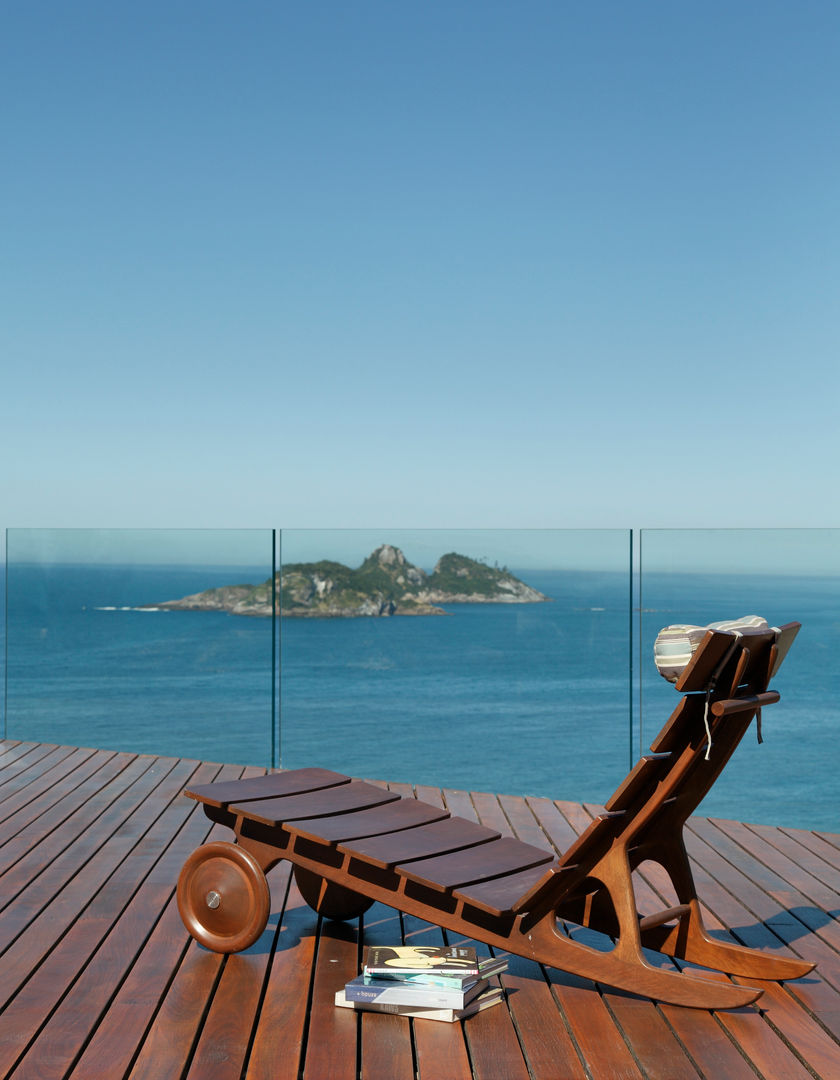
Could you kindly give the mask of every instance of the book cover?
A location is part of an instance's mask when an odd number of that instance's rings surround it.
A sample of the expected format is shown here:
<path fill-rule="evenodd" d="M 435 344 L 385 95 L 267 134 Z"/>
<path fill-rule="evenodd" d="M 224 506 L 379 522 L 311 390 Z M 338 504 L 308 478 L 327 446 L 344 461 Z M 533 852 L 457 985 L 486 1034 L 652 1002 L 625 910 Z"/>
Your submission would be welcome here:
<path fill-rule="evenodd" d="M 463 946 L 396 946 L 392 947 L 372 946 L 366 949 L 363 970 L 367 975 L 394 974 L 410 974 L 422 971 L 432 971 L 439 975 L 447 975 L 458 974 L 477 977 L 479 973 L 478 958 L 474 948 Z"/>
<path fill-rule="evenodd" d="M 377 980 L 386 979 L 398 982 L 411 982 L 457 989 L 467 990 L 475 984 L 479 978 L 485 979 L 503 972 L 507 969 L 507 957 L 485 957 L 478 960 L 479 975 L 463 974 L 441 974 L 435 969 L 424 970 L 408 973 L 399 973 L 388 971 L 379 972 L 374 976 Z"/>
<path fill-rule="evenodd" d="M 335 1005 L 342 1007 L 365 1011 L 402 1015 L 415 1019 L 427 1019 L 452 1023 L 469 1017 L 504 1000 L 504 991 L 499 987 L 489 989 L 472 1000 L 463 1009 L 442 1008 L 369 1002 L 349 1001 L 344 990 L 339 990 L 335 996 Z"/>
<path fill-rule="evenodd" d="M 461 1009 L 486 989 L 488 985 L 486 980 L 479 980 L 469 989 L 456 989 L 411 982 L 376 979 L 361 975 L 346 984 L 345 995 L 348 1001 L 369 1002 L 388 1004 Z"/>

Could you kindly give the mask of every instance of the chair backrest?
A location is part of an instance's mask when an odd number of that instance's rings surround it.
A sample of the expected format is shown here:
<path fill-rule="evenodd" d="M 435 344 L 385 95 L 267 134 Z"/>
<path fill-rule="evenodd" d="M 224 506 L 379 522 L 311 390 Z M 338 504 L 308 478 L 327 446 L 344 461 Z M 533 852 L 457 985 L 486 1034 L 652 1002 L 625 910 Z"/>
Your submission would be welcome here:
<path fill-rule="evenodd" d="M 520 900 L 515 910 L 524 911 L 544 906 L 547 897 L 574 888 L 616 842 L 633 849 L 633 866 L 649 856 L 664 839 L 679 833 L 684 823 L 712 787 L 761 706 L 778 701 L 778 694 L 766 690 L 770 679 L 778 669 L 782 657 L 777 641 L 782 642 L 785 654 L 799 628 L 798 622 L 779 628 L 746 631 L 738 634 L 709 630 L 675 685 L 684 695 L 653 743 L 650 754 L 641 758 L 605 805 L 605 809 L 560 858 L 549 873 Z M 556 871 L 565 868 L 569 871 L 558 876 Z"/>

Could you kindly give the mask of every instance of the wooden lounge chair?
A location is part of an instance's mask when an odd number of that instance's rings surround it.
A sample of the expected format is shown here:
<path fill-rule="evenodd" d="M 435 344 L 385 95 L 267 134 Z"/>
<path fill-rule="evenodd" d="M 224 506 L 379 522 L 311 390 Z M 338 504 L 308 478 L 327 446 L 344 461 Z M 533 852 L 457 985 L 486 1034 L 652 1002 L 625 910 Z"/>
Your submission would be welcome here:
<path fill-rule="evenodd" d="M 596 981 L 673 1004 L 707 1008 L 736 1008 L 756 1000 L 761 990 L 650 962 L 642 949 L 654 950 L 696 964 L 756 979 L 790 979 L 805 975 L 814 965 L 719 941 L 706 933 L 682 836 L 683 826 L 720 773 L 757 712 L 780 697 L 766 688 L 781 659 L 775 630 L 750 630 L 741 635 L 709 630 L 675 685 L 684 695 L 659 735 L 586 831 L 561 856 L 448 814 L 445 810 L 324 769 L 304 768 L 247 780 L 196 786 L 185 793 L 203 803 L 207 817 L 234 830 L 237 843 L 211 842 L 196 850 L 185 863 L 178 882 L 178 905 L 186 927 L 199 942 L 217 952 L 235 952 L 250 946 L 264 930 L 271 906 L 265 873 L 281 859 L 291 860 L 302 896 L 327 918 L 353 918 L 377 900 L 468 937 Z M 631 874 L 646 859 L 661 864 L 674 882 L 678 905 L 643 917 L 638 913 Z M 568 935 L 568 923 L 610 934 L 615 945 L 606 952 Z M 782 629 L 786 645 L 800 627 L 790 623 Z"/>

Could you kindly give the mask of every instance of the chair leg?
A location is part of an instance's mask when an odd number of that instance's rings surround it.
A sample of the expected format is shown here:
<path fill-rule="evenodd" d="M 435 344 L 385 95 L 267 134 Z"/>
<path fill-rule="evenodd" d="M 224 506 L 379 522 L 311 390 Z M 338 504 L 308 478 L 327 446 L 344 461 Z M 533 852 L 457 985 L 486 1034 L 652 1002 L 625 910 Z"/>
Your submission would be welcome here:
<path fill-rule="evenodd" d="M 660 863 L 670 876 L 680 902 L 688 909 L 675 926 L 659 926 L 642 932 L 641 940 L 646 947 L 687 961 L 735 975 L 772 980 L 783 980 L 803 977 L 815 967 L 813 963 L 793 958 L 777 956 L 753 949 L 721 941 L 709 935 L 704 925 L 688 856 L 681 839 L 650 858 Z"/>
<path fill-rule="evenodd" d="M 602 860 L 592 876 L 602 881 L 611 900 L 619 926 L 618 935 L 614 951 L 615 955 L 632 962 L 640 962 L 644 961 L 638 915 L 630 865 L 626 850 L 622 845 L 615 845 Z"/>
<path fill-rule="evenodd" d="M 708 1009 L 730 1009 L 749 1005 L 759 997 L 762 991 L 757 988 L 702 978 L 692 973 L 655 967 L 648 962 L 641 950 L 636 950 L 626 937 L 624 946 L 608 952 L 602 952 L 565 936 L 559 931 L 553 913 L 548 913 L 527 931 L 527 946 L 515 950 L 540 962 L 603 984 L 674 1005 Z"/>

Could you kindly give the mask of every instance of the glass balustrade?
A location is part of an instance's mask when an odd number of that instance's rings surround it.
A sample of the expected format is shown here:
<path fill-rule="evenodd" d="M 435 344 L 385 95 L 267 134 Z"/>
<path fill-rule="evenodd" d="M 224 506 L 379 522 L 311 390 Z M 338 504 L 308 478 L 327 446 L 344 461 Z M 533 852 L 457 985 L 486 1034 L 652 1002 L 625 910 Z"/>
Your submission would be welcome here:
<path fill-rule="evenodd" d="M 272 530 L 203 530 L 15 529 L 7 531 L 5 737 L 219 761 L 268 764 L 277 753 L 275 727 L 276 636 L 269 598 L 266 618 L 228 615 L 218 593 L 218 610 L 201 610 L 202 601 L 165 606 L 208 589 L 228 589 L 227 596 L 245 596 L 236 586 L 254 587 L 273 579 L 275 540 Z"/>
<path fill-rule="evenodd" d="M 840 530 L 800 529 L 659 529 L 642 531 L 640 539 L 640 613 L 638 634 L 640 683 L 640 742 L 644 751 L 677 701 L 675 689 L 658 674 L 652 661 L 654 640 L 659 629 L 671 623 L 699 624 L 757 614 L 774 626 L 796 620 L 803 626 L 772 686 L 781 693 L 781 701 L 762 712 L 763 743 L 759 746 L 753 725 L 700 809 L 701 814 L 761 823 L 784 824 L 834 831 L 840 830 L 836 799 L 837 746 L 836 739 L 837 715 L 833 689 L 840 652 Z"/>
<path fill-rule="evenodd" d="M 281 631 L 281 717 L 283 766 L 319 763 L 353 775 L 475 790 L 535 794 L 558 798 L 604 800 L 627 770 L 631 744 L 628 713 L 630 666 L 630 533 L 619 530 L 282 530 L 284 616 Z M 368 605 L 372 594 L 391 616 L 350 617 Z"/>
<path fill-rule="evenodd" d="M 8 738 L 291 768 L 315 764 L 367 778 L 591 802 L 603 802 L 663 724 L 679 697 L 653 666 L 653 640 L 662 626 L 760 614 L 773 625 L 797 619 L 804 627 L 775 682 L 783 701 L 765 712 L 763 746 L 749 733 L 700 810 L 703 814 L 838 831 L 838 818 L 829 789 L 837 765 L 831 685 L 840 630 L 840 530 L 604 530 L 70 530 L 14 529 L 7 532 L 3 735 Z"/>

